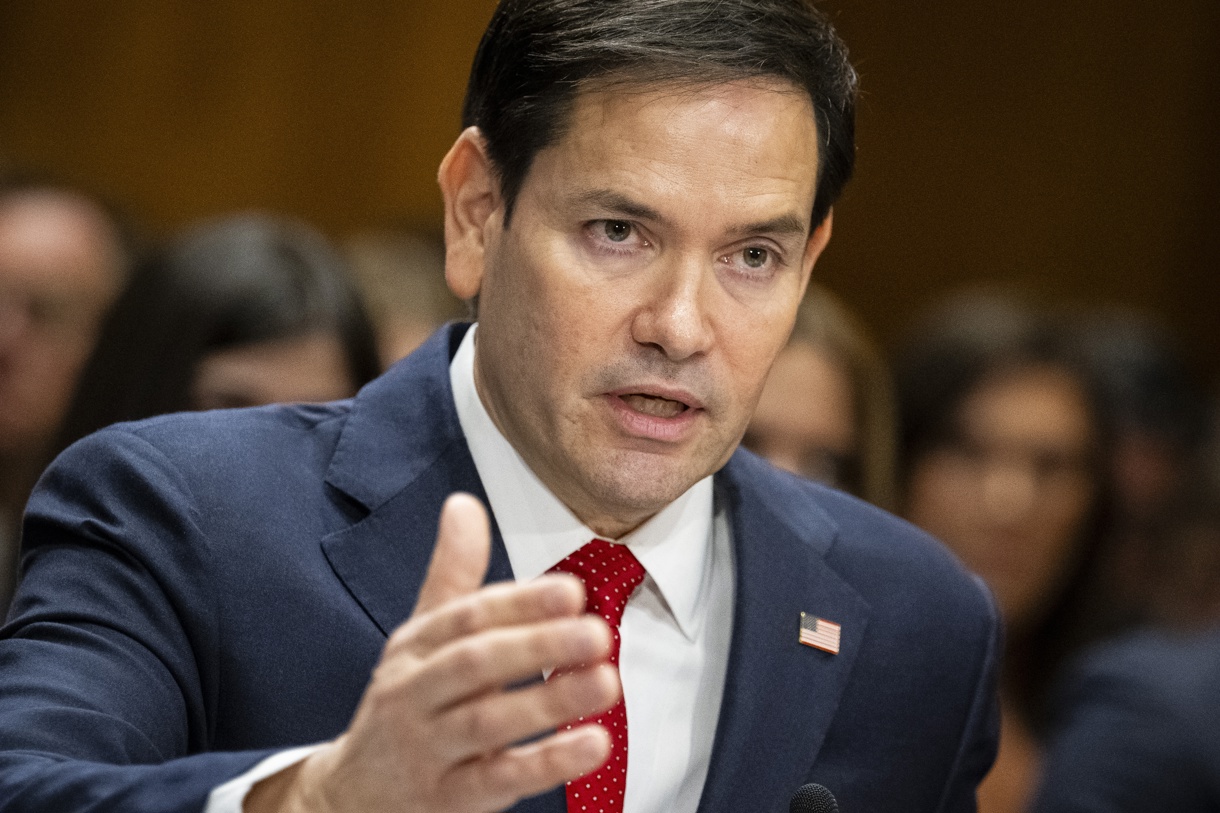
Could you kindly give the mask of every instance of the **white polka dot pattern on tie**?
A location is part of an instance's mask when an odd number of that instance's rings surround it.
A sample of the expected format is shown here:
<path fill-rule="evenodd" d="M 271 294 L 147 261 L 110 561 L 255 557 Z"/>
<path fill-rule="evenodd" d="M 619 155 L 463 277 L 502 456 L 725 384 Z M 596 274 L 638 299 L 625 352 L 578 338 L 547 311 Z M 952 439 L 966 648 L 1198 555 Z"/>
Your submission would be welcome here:
<path fill-rule="evenodd" d="M 586 585 L 586 611 L 602 616 L 610 626 L 613 636 L 610 661 L 617 669 L 620 646 L 619 625 L 629 597 L 643 580 L 646 571 L 627 547 L 600 539 L 594 539 L 552 568 L 551 572 L 563 572 L 578 576 Z M 620 699 L 619 703 L 604 713 L 588 719 L 582 717 L 568 725 L 568 729 L 583 723 L 598 723 L 606 728 L 612 739 L 611 753 L 605 764 L 593 772 L 568 783 L 566 792 L 568 813 L 622 813 L 625 788 L 627 752 L 627 722 L 624 702 Z"/>

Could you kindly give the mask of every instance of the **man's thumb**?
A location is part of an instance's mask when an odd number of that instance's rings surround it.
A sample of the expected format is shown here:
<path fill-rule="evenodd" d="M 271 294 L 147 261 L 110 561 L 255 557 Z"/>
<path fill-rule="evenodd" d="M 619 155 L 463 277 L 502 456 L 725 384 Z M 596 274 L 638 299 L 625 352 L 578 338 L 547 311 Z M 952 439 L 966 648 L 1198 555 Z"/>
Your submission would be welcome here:
<path fill-rule="evenodd" d="M 437 540 L 427 574 L 416 603 L 415 614 L 426 612 L 447 602 L 478 590 L 482 585 L 490 558 L 490 529 L 487 513 L 480 501 L 472 495 L 459 492 L 449 496 L 442 507 Z"/>

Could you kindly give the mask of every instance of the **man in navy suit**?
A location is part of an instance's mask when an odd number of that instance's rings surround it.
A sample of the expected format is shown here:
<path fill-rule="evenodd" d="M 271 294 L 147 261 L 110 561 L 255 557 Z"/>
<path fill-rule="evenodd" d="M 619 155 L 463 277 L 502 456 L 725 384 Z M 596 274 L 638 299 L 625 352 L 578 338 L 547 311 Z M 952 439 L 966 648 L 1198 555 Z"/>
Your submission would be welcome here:
<path fill-rule="evenodd" d="M 831 27 L 803 0 L 505 0 L 497 10 L 475 58 L 460 136 L 441 165 L 449 287 L 478 306 L 478 325 L 450 326 L 348 403 L 168 417 L 109 429 L 72 447 L 46 475 L 27 512 L 23 583 L 0 645 L 0 810 L 264 811 L 779 811 L 806 781 L 829 786 L 845 811 L 969 811 L 995 750 L 996 616 L 985 590 L 933 541 L 875 508 L 773 469 L 736 447 L 832 226 L 830 208 L 851 171 L 855 76 Z"/>

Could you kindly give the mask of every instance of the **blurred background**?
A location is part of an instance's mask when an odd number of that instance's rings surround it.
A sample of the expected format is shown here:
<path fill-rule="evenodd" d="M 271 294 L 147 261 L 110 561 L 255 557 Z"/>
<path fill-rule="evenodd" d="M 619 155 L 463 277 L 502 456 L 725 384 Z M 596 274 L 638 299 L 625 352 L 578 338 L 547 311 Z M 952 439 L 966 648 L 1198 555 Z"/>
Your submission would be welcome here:
<path fill-rule="evenodd" d="M 1213 350 L 1220 338 L 1220 240 L 1220 2 L 1195 0 L 1150 4 L 1136 0 L 880 2 L 837 0 L 823 3 L 851 48 L 862 78 L 858 173 L 836 211 L 834 241 L 815 273 L 872 327 L 883 346 L 893 347 L 913 314 L 951 288 L 978 281 L 1012 282 L 1058 301 L 1135 305 L 1163 316 L 1184 338 L 1195 363 L 1214 375 L 1220 368 Z M 489 0 L 385 2 L 113 0 L 103 3 L 42 0 L 0 3 L 0 155 L 102 192 L 155 234 L 233 210 L 259 208 L 302 218 L 339 240 L 366 229 L 397 228 L 436 234 L 442 217 L 435 168 L 459 129 L 459 109 L 468 64 L 494 4 Z"/>

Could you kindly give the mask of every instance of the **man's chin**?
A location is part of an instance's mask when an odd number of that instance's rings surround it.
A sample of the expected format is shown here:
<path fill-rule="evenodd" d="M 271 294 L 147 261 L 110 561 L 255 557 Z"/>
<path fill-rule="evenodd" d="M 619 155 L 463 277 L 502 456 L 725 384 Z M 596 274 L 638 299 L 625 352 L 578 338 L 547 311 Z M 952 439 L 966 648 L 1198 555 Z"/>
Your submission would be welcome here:
<path fill-rule="evenodd" d="M 597 531 L 594 521 L 604 526 L 613 526 L 621 530 L 615 537 L 634 529 L 680 497 L 710 472 L 693 466 L 687 460 L 676 466 L 673 461 L 649 460 L 633 460 L 629 457 L 615 465 L 588 472 L 584 478 L 587 506 L 575 513 Z"/>

